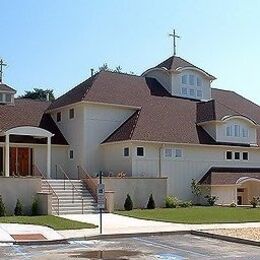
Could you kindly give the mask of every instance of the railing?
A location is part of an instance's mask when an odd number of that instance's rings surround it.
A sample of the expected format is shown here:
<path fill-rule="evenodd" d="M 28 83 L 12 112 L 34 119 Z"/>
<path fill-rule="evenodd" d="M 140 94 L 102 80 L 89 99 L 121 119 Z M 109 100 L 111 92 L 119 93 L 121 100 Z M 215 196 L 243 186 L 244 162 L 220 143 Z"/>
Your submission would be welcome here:
<path fill-rule="evenodd" d="M 97 184 L 93 179 L 87 172 L 87 171 L 82 168 L 81 166 L 77 166 L 78 170 L 78 179 L 81 179 L 83 181 L 87 188 L 90 193 L 97 203 Z"/>
<path fill-rule="evenodd" d="M 58 171 L 59 169 L 63 177 L 64 182 L 63 182 L 64 184 L 63 185 L 65 191 L 66 187 L 66 179 L 67 179 L 72 187 L 72 203 L 74 203 L 74 201 L 75 191 L 79 196 L 83 196 L 82 195 L 77 189 L 69 178 L 65 171 L 64 171 L 60 165 L 56 165 L 56 180 L 58 177 Z M 84 206 L 83 208 L 84 203 L 84 199 L 82 198 L 81 198 L 82 214 L 84 213 Z"/>
<path fill-rule="evenodd" d="M 39 169 L 36 165 L 33 165 L 33 176 L 38 176 L 45 180 L 49 188 L 49 192 L 53 194 L 56 198 L 57 200 L 58 208 L 54 207 L 55 210 L 58 215 L 59 215 L 59 213 L 60 203 L 59 198 L 57 194 L 51 185 L 48 180 L 44 175 Z"/>

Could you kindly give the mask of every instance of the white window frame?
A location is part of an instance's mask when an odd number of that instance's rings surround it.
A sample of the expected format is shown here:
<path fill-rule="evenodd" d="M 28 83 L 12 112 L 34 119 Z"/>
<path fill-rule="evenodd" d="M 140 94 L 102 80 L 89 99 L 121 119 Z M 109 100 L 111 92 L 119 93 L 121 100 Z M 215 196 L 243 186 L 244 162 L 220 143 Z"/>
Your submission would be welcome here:
<path fill-rule="evenodd" d="M 196 94 L 197 94 L 196 96 L 200 98 L 202 98 L 202 90 L 200 89 L 199 88 L 196 92 L 197 92 Z M 201 93 L 201 95 L 199 95 L 198 96 L 198 92 Z"/>
<path fill-rule="evenodd" d="M 196 97 L 196 93 L 195 89 L 191 88 L 189 90 L 189 95 L 192 97 Z M 192 96 L 191 91 L 193 91 L 193 95 Z"/>
<path fill-rule="evenodd" d="M 56 122 L 60 123 L 61 121 L 62 123 L 62 112 L 60 111 L 56 113 Z M 60 120 L 58 121 L 58 114 L 60 114 Z"/>
<path fill-rule="evenodd" d="M 123 157 L 130 157 L 130 148 L 128 147 L 124 147 L 123 150 Z M 128 155 L 125 155 L 125 150 L 128 149 Z"/>
<path fill-rule="evenodd" d="M 249 152 L 247 151 L 243 151 L 241 152 L 242 154 L 241 160 L 246 161 L 249 161 Z M 244 159 L 243 157 L 244 153 L 247 153 L 247 160 Z"/>
<path fill-rule="evenodd" d="M 234 156 L 233 156 L 235 161 L 237 161 L 241 160 L 241 155 L 240 151 L 234 151 Z M 239 154 L 239 158 L 237 160 L 235 157 L 236 154 Z"/>
<path fill-rule="evenodd" d="M 190 86 L 194 86 L 195 84 L 195 76 L 191 74 L 190 74 L 188 78 L 190 79 L 188 81 Z"/>
<path fill-rule="evenodd" d="M 68 116 L 69 120 L 71 120 L 75 119 L 75 109 L 74 108 L 70 108 L 68 111 Z M 70 117 L 70 111 L 73 110 L 73 117 Z"/>
<path fill-rule="evenodd" d="M 227 126 L 226 129 L 226 136 L 231 137 L 233 133 L 232 128 L 232 126 Z"/>
<path fill-rule="evenodd" d="M 242 128 L 242 137 L 244 138 L 248 138 L 249 136 L 249 130 L 246 128 Z"/>
<path fill-rule="evenodd" d="M 240 125 L 236 125 L 238 124 L 234 125 L 234 136 L 236 137 L 240 137 Z"/>
<path fill-rule="evenodd" d="M 202 78 L 198 76 L 197 76 L 196 80 L 196 84 L 198 87 L 202 87 Z"/>
<path fill-rule="evenodd" d="M 142 146 L 137 146 L 136 149 L 136 156 L 139 157 L 144 157 L 145 155 L 145 148 Z M 138 151 L 137 153 L 138 149 L 138 148 L 142 148 L 143 150 L 143 155 L 138 155 Z"/>
<path fill-rule="evenodd" d="M 73 149 L 70 149 L 68 155 L 68 156 L 70 160 L 74 160 L 74 154 L 75 156 L 74 151 Z M 72 159 L 71 156 L 71 151 L 72 153 Z"/>
<path fill-rule="evenodd" d="M 182 158 L 183 156 L 183 149 L 179 148 L 176 148 L 174 154 L 174 158 Z M 180 156 L 177 156 L 177 151 L 180 151 L 181 155 L 180 153 Z"/>
<path fill-rule="evenodd" d="M 182 87 L 181 89 L 182 95 L 188 95 L 188 88 L 186 87 Z M 184 93 L 184 89 L 186 92 L 187 93 Z"/>
<path fill-rule="evenodd" d="M 174 152 L 172 148 L 165 148 L 164 151 L 164 157 L 168 159 L 170 158 L 174 158 L 173 157 Z M 167 152 L 166 154 L 167 149 L 168 151 L 172 151 L 171 152 L 170 156 L 167 156 Z"/>
<path fill-rule="evenodd" d="M 232 161 L 234 156 L 233 157 L 233 152 L 229 150 L 227 150 L 227 152 L 226 150 L 224 154 L 225 160 L 230 161 Z M 231 159 L 227 158 L 227 153 L 230 152 L 231 154 Z"/>
<path fill-rule="evenodd" d="M 185 85 L 189 84 L 188 83 L 188 76 L 189 75 L 185 74 L 181 76 L 181 83 Z M 185 80 L 184 81 L 184 79 L 185 79 Z"/>

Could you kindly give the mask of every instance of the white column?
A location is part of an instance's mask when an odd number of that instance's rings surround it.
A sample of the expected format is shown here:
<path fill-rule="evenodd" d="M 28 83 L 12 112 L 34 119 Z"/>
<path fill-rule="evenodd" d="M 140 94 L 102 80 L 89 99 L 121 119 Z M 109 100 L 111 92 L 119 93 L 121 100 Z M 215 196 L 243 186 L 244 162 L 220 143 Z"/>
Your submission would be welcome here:
<path fill-rule="evenodd" d="M 9 177 L 10 173 L 10 162 L 9 158 L 10 154 L 10 145 L 9 134 L 6 134 L 5 139 L 5 176 L 8 177 Z"/>
<path fill-rule="evenodd" d="M 51 137 L 47 137 L 47 178 L 50 179 L 51 177 Z"/>

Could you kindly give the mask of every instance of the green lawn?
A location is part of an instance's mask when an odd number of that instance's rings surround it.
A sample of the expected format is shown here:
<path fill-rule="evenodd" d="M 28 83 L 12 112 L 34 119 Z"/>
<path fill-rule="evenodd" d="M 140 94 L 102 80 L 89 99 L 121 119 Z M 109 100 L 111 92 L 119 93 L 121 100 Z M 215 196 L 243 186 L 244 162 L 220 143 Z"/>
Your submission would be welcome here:
<path fill-rule="evenodd" d="M 192 207 L 190 208 L 158 209 L 151 210 L 143 209 L 138 209 L 130 211 L 118 211 L 117 214 L 138 218 L 145 219 L 161 221 L 180 223 L 200 224 L 205 223 L 226 223 L 249 222 L 260 222 L 260 208 L 240 208 L 218 207 Z"/>
<path fill-rule="evenodd" d="M 96 226 L 92 224 L 75 221 L 70 220 L 63 218 L 51 215 L 46 215 L 42 216 L 14 216 L 0 217 L 0 223 L 10 223 L 27 224 L 31 224 L 47 226 L 54 229 L 55 230 L 61 230 L 76 229 L 91 228 L 95 228 Z"/>

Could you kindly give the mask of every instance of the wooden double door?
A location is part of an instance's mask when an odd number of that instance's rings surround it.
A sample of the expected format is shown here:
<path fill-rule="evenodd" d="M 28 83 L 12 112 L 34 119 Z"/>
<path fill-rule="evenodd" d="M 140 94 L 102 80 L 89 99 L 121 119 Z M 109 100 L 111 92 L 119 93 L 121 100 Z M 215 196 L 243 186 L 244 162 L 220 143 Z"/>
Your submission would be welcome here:
<path fill-rule="evenodd" d="M 24 176 L 31 175 L 32 171 L 32 150 L 31 148 L 23 147 L 11 147 L 10 150 L 10 175 L 17 175 Z"/>

